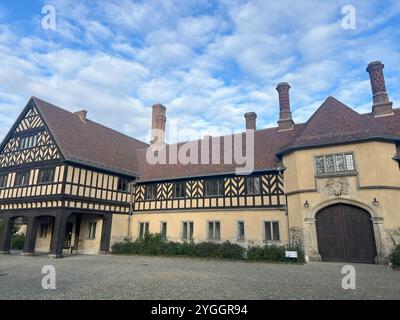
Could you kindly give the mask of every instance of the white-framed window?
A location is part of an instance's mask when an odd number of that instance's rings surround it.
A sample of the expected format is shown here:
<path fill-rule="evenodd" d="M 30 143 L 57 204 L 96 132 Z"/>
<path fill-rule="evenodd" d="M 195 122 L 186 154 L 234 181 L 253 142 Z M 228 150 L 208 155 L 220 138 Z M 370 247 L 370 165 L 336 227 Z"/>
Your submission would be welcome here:
<path fill-rule="evenodd" d="M 139 222 L 139 238 L 143 238 L 145 235 L 149 234 L 149 222 Z"/>
<path fill-rule="evenodd" d="M 244 241 L 245 239 L 245 226 L 244 221 L 238 221 L 237 224 L 238 240 L 240 241 Z"/>
<path fill-rule="evenodd" d="M 264 240 L 267 241 L 280 241 L 280 231 L 279 222 L 277 221 L 265 221 L 264 224 Z"/>
<path fill-rule="evenodd" d="M 96 232 L 97 222 L 89 222 L 88 225 L 88 230 L 87 239 L 91 239 L 92 240 L 96 238 Z"/>
<path fill-rule="evenodd" d="M 160 232 L 161 236 L 163 239 L 167 239 L 167 222 L 161 222 L 160 228 Z"/>
<path fill-rule="evenodd" d="M 249 195 L 257 195 L 261 193 L 261 190 L 260 177 L 247 177 L 246 180 L 246 193 Z"/>
<path fill-rule="evenodd" d="M 316 171 L 317 175 L 329 174 L 333 174 L 347 172 L 353 172 L 357 169 L 355 169 L 354 153 L 340 153 L 338 154 L 334 154 L 317 156 L 315 157 Z"/>
<path fill-rule="evenodd" d="M 211 240 L 220 240 L 221 238 L 221 233 L 220 222 L 218 221 L 209 221 L 208 224 L 208 239 Z"/>
<path fill-rule="evenodd" d="M 38 137 L 37 134 L 32 135 L 23 137 L 20 139 L 18 148 L 19 150 L 31 148 L 36 146 Z"/>
<path fill-rule="evenodd" d="M 42 238 L 47 238 L 48 231 L 48 227 L 49 227 L 48 223 L 40 223 L 39 232 L 39 237 Z"/>
<path fill-rule="evenodd" d="M 182 222 L 182 240 L 190 241 L 193 240 L 194 224 L 193 222 L 189 221 L 186 221 Z"/>

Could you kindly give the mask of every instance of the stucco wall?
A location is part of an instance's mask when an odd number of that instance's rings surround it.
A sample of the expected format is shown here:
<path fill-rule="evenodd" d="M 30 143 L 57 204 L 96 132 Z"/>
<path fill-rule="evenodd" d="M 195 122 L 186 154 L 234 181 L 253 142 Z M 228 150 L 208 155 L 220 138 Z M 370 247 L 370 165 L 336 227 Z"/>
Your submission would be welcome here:
<path fill-rule="evenodd" d="M 143 213 L 137 213 L 131 216 L 131 227 L 132 239 L 136 239 L 139 234 L 139 222 L 149 222 L 149 231 L 152 233 L 160 233 L 162 221 L 167 223 L 167 238 L 171 241 L 181 241 L 182 227 L 182 222 L 194 222 L 194 242 L 207 241 L 208 221 L 220 221 L 221 237 L 220 242 L 229 241 L 239 243 L 245 245 L 264 244 L 264 221 L 278 221 L 280 229 L 280 241 L 276 244 L 286 244 L 288 239 L 287 232 L 287 224 L 284 210 L 253 209 L 244 211 L 238 210 L 200 211 L 178 211 Z M 128 216 L 124 215 L 114 215 L 112 233 L 112 243 L 120 241 L 127 237 L 128 229 Z M 244 221 L 245 225 L 245 241 L 238 241 L 238 221 Z"/>
<path fill-rule="evenodd" d="M 391 158 L 397 153 L 394 143 L 380 142 L 366 142 L 360 143 L 296 151 L 283 157 L 283 164 L 288 169 L 284 172 L 285 186 L 285 191 L 288 195 L 288 202 L 290 226 L 302 228 L 305 232 L 306 247 L 313 235 L 309 223 L 313 223 L 316 213 L 325 205 L 342 202 L 362 207 L 371 214 L 371 218 L 382 226 L 378 226 L 382 231 L 379 236 L 382 237 L 382 249 L 386 255 L 390 249 L 391 244 L 387 237 L 390 230 L 400 226 L 400 216 L 399 212 L 400 202 L 400 172 L 398 163 Z M 346 152 L 353 152 L 356 166 L 356 174 L 342 175 L 348 183 L 348 189 L 343 195 L 329 195 L 326 185 L 329 179 L 339 179 L 339 176 L 316 177 L 315 156 Z M 378 205 L 373 204 L 375 198 L 379 201 Z M 308 209 L 303 205 L 308 201 Z"/>

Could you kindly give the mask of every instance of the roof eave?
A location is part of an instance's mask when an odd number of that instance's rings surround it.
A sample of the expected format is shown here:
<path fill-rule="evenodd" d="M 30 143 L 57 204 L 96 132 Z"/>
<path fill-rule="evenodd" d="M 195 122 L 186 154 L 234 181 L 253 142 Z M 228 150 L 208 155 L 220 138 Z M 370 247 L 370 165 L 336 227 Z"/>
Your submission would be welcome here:
<path fill-rule="evenodd" d="M 344 139 L 340 141 L 332 142 L 325 142 L 305 144 L 300 145 L 296 146 L 289 146 L 278 151 L 275 155 L 279 157 L 292 152 L 299 150 L 310 148 L 314 148 L 328 146 L 344 144 L 348 144 L 356 142 L 364 142 L 373 140 L 388 141 L 400 141 L 400 137 L 387 135 L 380 135 L 378 136 L 374 136 L 362 138 L 358 138 Z"/>
<path fill-rule="evenodd" d="M 215 173 L 204 174 L 185 176 L 178 176 L 170 178 L 166 178 L 148 179 L 141 180 L 139 176 L 139 178 L 137 182 L 140 183 L 153 183 L 169 181 L 184 180 L 190 179 L 207 178 L 213 177 L 228 176 L 247 176 L 244 174 L 237 174 L 232 171 L 227 172 Z M 286 169 L 282 167 L 275 167 L 273 168 L 267 168 L 255 170 L 253 170 L 251 174 L 258 173 L 270 172 L 283 171 Z"/>

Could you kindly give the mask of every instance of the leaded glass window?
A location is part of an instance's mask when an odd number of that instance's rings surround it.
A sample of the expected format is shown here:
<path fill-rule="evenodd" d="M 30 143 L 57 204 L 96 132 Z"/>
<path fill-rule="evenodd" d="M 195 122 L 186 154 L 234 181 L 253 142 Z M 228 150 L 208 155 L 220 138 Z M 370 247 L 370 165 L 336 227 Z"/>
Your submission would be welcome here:
<path fill-rule="evenodd" d="M 334 157 L 332 156 L 326 156 L 325 159 L 325 163 L 326 173 L 333 173 L 335 170 L 334 161 Z"/>
<path fill-rule="evenodd" d="M 350 172 L 355 171 L 354 155 L 351 153 L 344 153 L 342 154 L 337 154 L 331 155 L 319 156 L 315 158 L 316 166 L 316 172 L 318 175 L 325 174 L 332 174 L 337 173 Z"/>
<path fill-rule="evenodd" d="M 335 168 L 337 172 L 345 171 L 344 155 L 340 154 L 342 155 L 335 155 Z"/>

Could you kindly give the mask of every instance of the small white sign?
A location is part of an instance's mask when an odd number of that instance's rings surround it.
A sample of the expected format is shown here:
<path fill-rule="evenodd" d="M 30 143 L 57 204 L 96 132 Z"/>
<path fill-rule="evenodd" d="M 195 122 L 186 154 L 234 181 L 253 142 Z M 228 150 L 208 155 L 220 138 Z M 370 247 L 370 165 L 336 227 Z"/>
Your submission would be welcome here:
<path fill-rule="evenodd" d="M 297 251 L 285 251 L 286 258 L 298 258 L 298 254 Z"/>

